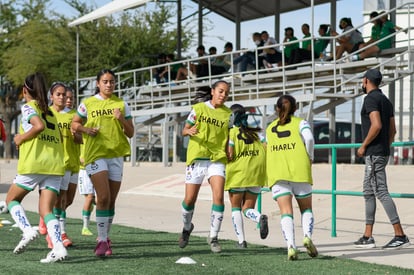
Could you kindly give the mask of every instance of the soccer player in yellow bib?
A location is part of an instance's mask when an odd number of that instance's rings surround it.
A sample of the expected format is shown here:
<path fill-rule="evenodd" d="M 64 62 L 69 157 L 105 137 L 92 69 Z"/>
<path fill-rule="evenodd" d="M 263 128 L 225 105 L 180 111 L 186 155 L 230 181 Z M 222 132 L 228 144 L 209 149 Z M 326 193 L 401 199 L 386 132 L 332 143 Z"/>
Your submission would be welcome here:
<path fill-rule="evenodd" d="M 181 208 L 183 223 L 183 230 L 179 240 L 179 247 L 184 248 L 188 243 L 190 235 L 194 227 L 192 220 L 195 205 L 201 185 L 206 176 L 211 188 L 213 203 L 211 213 L 211 221 L 210 232 L 208 240 L 212 252 L 217 253 L 221 252 L 221 247 L 218 241 L 218 236 L 223 218 L 224 204 L 225 166 L 227 162 L 226 151 L 226 145 L 228 138 L 231 110 L 224 105 L 229 95 L 230 86 L 226 81 L 220 80 L 213 84 L 211 90 L 206 92 L 199 103 L 195 104 L 187 118 L 182 134 L 190 137 L 187 150 L 185 188 L 185 195 Z"/>
<path fill-rule="evenodd" d="M 260 225 L 260 238 L 265 239 L 268 234 L 268 219 L 267 215 L 261 214 L 255 209 L 255 205 L 257 197 L 261 192 L 261 188 L 266 184 L 266 158 L 264 145 L 259 135 L 260 128 L 253 128 L 248 125 L 248 116 L 244 107 L 239 104 L 235 104 L 230 107 L 233 113 L 233 126 L 230 130 L 227 151 L 228 163 L 226 167 L 226 177 L 225 190 L 229 192 L 229 196 L 232 208 L 232 220 L 238 241 L 237 248 L 247 248 L 247 244 L 245 240 L 243 221 L 242 215 Z"/>
<path fill-rule="evenodd" d="M 81 235 L 86 236 L 91 236 L 94 234 L 89 230 L 90 216 L 93 209 L 93 205 L 95 201 L 95 191 L 92 183 L 90 179 L 85 170 L 83 163 L 83 153 L 82 155 L 83 141 L 80 146 L 80 151 L 81 151 L 79 172 L 77 178 L 79 189 L 80 194 L 85 197 L 84 203 L 82 211 L 82 217 L 83 223 L 82 228 Z M 70 109 L 74 109 L 75 103 L 75 94 L 72 88 L 66 86 L 66 99 L 65 106 Z M 71 190 L 76 191 L 75 189 L 69 188 L 68 198 L 74 198 L 75 194 L 71 194 Z M 73 200 L 71 201 L 67 200 L 67 206 L 71 204 Z M 69 187 L 73 186 L 70 183 Z"/>
<path fill-rule="evenodd" d="M 95 250 L 95 256 L 108 256 L 112 255 L 112 249 L 109 237 L 110 228 L 115 214 L 115 202 L 120 189 L 123 171 L 123 157 L 130 155 L 130 147 L 127 137 L 130 138 L 134 135 L 134 127 L 129 107 L 124 101 L 113 94 L 115 86 L 115 73 L 108 69 L 103 69 L 98 73 L 96 81 L 96 91 L 95 95 L 84 100 L 77 109 L 77 113 L 74 117 L 72 123 L 72 132 L 79 132 L 83 134 L 84 148 L 84 159 L 85 169 L 90 177 L 96 192 L 97 201 L 96 208 L 96 219 L 98 235 L 98 241 Z"/>
<path fill-rule="evenodd" d="M 80 163 L 79 157 L 80 153 L 80 143 L 82 143 L 82 138 L 81 134 L 77 133 L 72 134 L 70 127 L 73 118 L 77 111 L 65 107 L 66 101 L 66 85 L 60 82 L 54 82 L 50 88 L 50 93 L 52 104 L 50 108 L 57 119 L 59 127 L 63 137 L 65 172 L 60 189 L 60 194 L 58 197 L 57 204 L 55 205 L 54 212 L 60 222 L 63 244 L 67 247 L 72 245 L 72 241 L 67 236 L 65 228 L 66 228 L 66 209 L 73 201 L 76 190 L 78 179 L 77 180 Z"/>
<path fill-rule="evenodd" d="M 36 73 L 26 77 L 23 88 L 23 95 L 26 102 L 21 109 L 22 115 L 19 132 L 14 138 L 15 143 L 19 150 L 18 172 L 7 194 L 6 201 L 10 213 L 16 223 L 23 232 L 23 236 L 21 240 L 14 250 L 14 254 L 22 253 L 30 242 L 37 238 L 38 234 L 37 230 L 33 229 L 29 222 L 21 205 L 21 202 L 27 194 L 38 186 L 41 191 L 39 199 L 39 213 L 46 223 L 48 233 L 53 244 L 53 248 L 41 262 L 48 263 L 63 260 L 67 255 L 67 251 L 62 242 L 59 223 L 52 211 L 53 206 L 57 198 L 60 188 L 60 184 L 65 171 L 64 164 L 64 156 L 61 135 L 56 118 L 50 110 L 48 106 L 48 97 L 44 79 L 42 74 Z"/>
<path fill-rule="evenodd" d="M 278 204 L 281 215 L 281 226 L 282 232 L 287 244 L 288 252 L 288 260 L 296 260 L 298 257 L 298 251 L 296 247 L 293 216 L 292 197 L 295 196 L 302 215 L 303 243 L 307 250 L 308 256 L 315 257 L 319 254 L 311 239 L 313 231 L 314 221 L 314 217 L 312 211 L 312 178 L 311 165 L 313 160 L 314 140 L 311 128 L 307 121 L 293 115 L 296 110 L 296 100 L 291 95 L 283 95 L 277 100 L 276 109 L 278 118 L 268 126 L 266 132 L 267 148 L 266 161 L 268 184 L 271 188 L 273 198 Z"/>

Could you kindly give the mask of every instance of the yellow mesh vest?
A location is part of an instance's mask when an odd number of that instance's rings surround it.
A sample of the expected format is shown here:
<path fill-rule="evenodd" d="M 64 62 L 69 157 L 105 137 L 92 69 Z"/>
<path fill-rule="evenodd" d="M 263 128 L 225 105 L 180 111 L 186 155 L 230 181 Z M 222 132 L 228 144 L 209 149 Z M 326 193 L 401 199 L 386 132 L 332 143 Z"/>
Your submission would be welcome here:
<path fill-rule="evenodd" d="M 277 183 L 280 180 L 284 180 L 294 182 L 312 183 L 311 168 L 310 161 L 306 149 L 299 132 L 299 126 L 302 119 L 297 117 L 292 116 L 290 123 L 276 127 L 278 119 L 274 121 L 268 126 L 266 131 L 267 147 L 267 153 L 266 162 L 267 168 L 268 186 L 270 187 Z"/>
<path fill-rule="evenodd" d="M 80 145 L 75 143 L 74 138 L 70 130 L 71 123 L 74 115 L 76 112 L 75 110 L 71 110 L 68 112 L 60 112 L 56 111 L 52 106 L 51 108 L 50 108 L 56 117 L 58 122 L 59 128 L 62 134 L 63 140 L 64 152 L 65 158 L 64 156 L 65 169 L 75 173 L 79 171 L 80 160 L 79 162 Z"/>
<path fill-rule="evenodd" d="M 120 122 L 114 117 L 113 112 L 114 108 L 119 108 L 125 117 L 125 108 L 123 100 L 120 99 L 113 94 L 110 99 L 102 100 L 93 96 L 84 101 L 87 111 L 87 121 L 84 126 L 87 127 L 98 127 L 100 132 L 94 137 L 87 135 L 83 135 L 84 139 L 85 149 L 84 153 L 85 165 L 89 164 L 98 159 L 105 158 L 110 158 L 121 157 L 130 155 L 130 148 L 128 140 L 124 133 Z"/>
<path fill-rule="evenodd" d="M 238 127 L 234 127 L 230 129 L 230 138 L 234 143 L 234 155 L 233 160 L 226 165 L 226 177 L 225 190 L 237 188 L 250 187 L 262 186 L 266 185 L 266 161 L 265 150 L 262 143 L 258 140 L 250 144 L 245 143 Z"/>
<path fill-rule="evenodd" d="M 199 133 L 195 136 L 191 136 L 189 142 L 187 150 L 187 165 L 190 165 L 195 159 L 209 159 L 214 162 L 220 161 L 218 162 L 226 163 L 227 159 L 225 151 L 225 147 L 227 143 L 229 122 L 231 111 L 228 107 L 224 106 L 214 109 L 209 108 L 204 102 L 193 105 L 196 115 L 196 122 Z"/>
<path fill-rule="evenodd" d="M 63 175 L 65 171 L 64 164 L 64 159 L 63 146 L 60 132 L 57 121 L 55 116 L 46 115 L 42 113 L 37 104 L 36 101 L 32 101 L 27 104 L 33 108 L 41 119 L 45 126 L 44 130 L 36 137 L 30 140 L 23 142 L 19 147 L 18 174 L 34 174 L 57 175 Z M 23 128 L 20 124 L 20 135 L 24 132 Z"/>

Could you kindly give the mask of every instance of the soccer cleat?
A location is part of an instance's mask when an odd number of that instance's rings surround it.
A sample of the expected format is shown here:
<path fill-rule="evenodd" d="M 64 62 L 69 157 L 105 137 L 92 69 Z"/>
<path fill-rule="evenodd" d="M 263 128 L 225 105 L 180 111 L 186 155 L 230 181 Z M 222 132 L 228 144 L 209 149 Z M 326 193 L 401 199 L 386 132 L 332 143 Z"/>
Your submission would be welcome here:
<path fill-rule="evenodd" d="M 62 233 L 64 234 L 61 234 L 62 242 L 65 247 L 73 246 L 71 245 L 73 244 L 72 241 L 68 238 L 66 233 Z"/>
<path fill-rule="evenodd" d="M 409 246 L 410 244 L 408 237 L 404 235 L 405 236 L 396 236 L 388 243 L 381 248 L 383 249 L 398 249 Z"/>
<path fill-rule="evenodd" d="M 247 247 L 247 243 L 248 242 L 244 241 L 241 243 L 237 243 L 236 247 L 240 249 L 246 249 Z"/>
<path fill-rule="evenodd" d="M 39 220 L 38 230 L 41 235 L 46 235 L 47 233 L 47 228 L 43 218 L 41 216 Z"/>
<path fill-rule="evenodd" d="M 94 251 L 96 256 L 100 257 L 105 256 L 109 248 L 110 249 L 107 241 L 99 241 Z"/>
<path fill-rule="evenodd" d="M 354 246 L 358 248 L 374 248 L 376 247 L 374 238 L 372 236 L 370 237 L 362 236 L 361 238 L 354 242 Z"/>
<path fill-rule="evenodd" d="M 21 240 L 12 253 L 19 254 L 25 251 L 25 249 L 31 241 L 35 240 L 38 236 L 38 232 L 37 231 L 32 229 L 30 232 L 23 233 L 22 239 Z"/>
<path fill-rule="evenodd" d="M 185 248 L 187 245 L 188 244 L 190 235 L 194 228 L 194 226 L 191 222 L 191 226 L 190 230 L 187 230 L 183 229 L 182 233 L 179 239 L 179 247 L 181 248 Z"/>
<path fill-rule="evenodd" d="M 261 239 L 265 239 L 268 235 L 269 231 L 268 226 L 268 219 L 267 215 L 263 215 L 263 213 L 260 217 L 259 223 L 260 229 L 260 235 Z"/>
<path fill-rule="evenodd" d="M 46 258 L 40 260 L 41 263 L 51 263 L 64 260 L 65 259 L 67 255 L 67 251 L 65 247 L 61 247 L 60 249 L 53 249 L 47 254 Z"/>
<path fill-rule="evenodd" d="M 90 228 L 85 227 L 81 229 L 83 230 L 82 231 L 81 235 L 84 236 L 91 236 L 94 234 L 88 229 Z"/>
<path fill-rule="evenodd" d="M 218 238 L 216 237 L 209 239 L 210 247 L 212 252 L 215 253 L 220 253 L 221 251 L 221 246 L 218 241 Z"/>
<path fill-rule="evenodd" d="M 288 250 L 288 260 L 290 261 L 297 260 L 298 258 L 298 253 L 297 249 L 296 249 L 292 247 L 291 246 Z"/>
<path fill-rule="evenodd" d="M 50 237 L 47 233 L 45 240 L 46 239 L 48 246 L 49 249 L 53 249 L 53 242 L 52 242 Z"/>
<path fill-rule="evenodd" d="M 316 248 L 311 239 L 307 236 L 304 237 L 303 243 L 307 250 L 307 254 L 311 257 L 316 257 L 318 256 L 318 252 Z"/>
<path fill-rule="evenodd" d="M 105 252 L 105 256 L 111 256 L 112 254 L 112 248 L 110 244 L 108 242 L 108 248 Z"/>

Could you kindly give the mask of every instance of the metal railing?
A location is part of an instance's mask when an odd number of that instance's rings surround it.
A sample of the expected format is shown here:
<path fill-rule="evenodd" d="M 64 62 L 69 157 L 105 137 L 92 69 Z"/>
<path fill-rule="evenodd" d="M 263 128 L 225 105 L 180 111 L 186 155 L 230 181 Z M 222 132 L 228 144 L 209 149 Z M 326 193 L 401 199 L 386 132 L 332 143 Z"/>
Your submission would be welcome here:
<path fill-rule="evenodd" d="M 348 144 L 316 144 L 315 147 L 316 150 L 321 149 L 330 149 L 332 158 L 331 181 L 331 189 L 314 189 L 311 193 L 316 194 L 331 195 L 331 237 L 336 237 L 337 235 L 336 231 L 337 209 L 337 196 L 341 195 L 344 196 L 363 196 L 363 192 L 341 190 L 337 190 L 337 149 L 344 149 L 357 148 L 361 146 L 361 143 L 352 143 Z M 414 194 L 410 193 L 390 193 L 391 197 L 396 198 L 414 198 Z M 392 147 L 414 146 L 414 141 L 407 142 L 396 142 L 392 143 Z M 257 207 L 259 212 L 262 213 L 262 194 L 259 194 L 257 202 Z M 268 192 L 271 190 L 267 188 L 262 188 L 262 192 Z"/>
<path fill-rule="evenodd" d="M 335 45 L 338 39 L 371 23 L 371 21 L 367 21 L 353 29 L 337 35 L 328 37 L 314 37 L 250 49 L 254 54 L 256 61 L 254 66 L 245 72 L 238 72 L 233 65 L 228 72 L 218 75 L 212 75 L 211 66 L 218 57 L 227 57 L 232 65 L 236 57 L 243 54 L 247 50 L 239 50 L 210 56 L 206 56 L 125 71 L 116 72 L 117 79 L 116 94 L 128 102 L 134 114 L 141 115 L 147 115 L 163 113 L 177 113 L 190 108 L 195 91 L 199 86 L 210 86 L 216 79 L 225 79 L 231 83 L 231 89 L 230 102 L 239 102 L 257 100 L 263 101 L 281 94 L 294 92 L 302 94 L 295 95 L 298 102 L 314 100 L 314 95 L 328 96 L 326 90 L 330 91 L 332 97 L 339 96 L 351 98 L 358 96 L 355 92 L 359 86 L 359 74 L 365 71 L 367 67 L 379 67 L 386 70 L 391 77 L 385 78 L 391 82 L 405 76 L 409 73 L 408 61 L 411 50 L 411 39 L 410 28 L 406 29 L 408 41 L 407 50 L 401 53 L 397 53 L 386 60 L 377 60 L 343 63 L 347 58 L 343 57 L 335 62 L 322 62 L 312 55 L 312 60 L 298 64 L 282 66 L 278 69 L 261 69 L 259 62 L 259 51 L 269 48 L 279 49 L 285 62 L 285 46 L 315 39 L 328 40 L 331 45 Z M 198 63 L 203 59 L 208 65 L 209 71 L 207 76 L 175 82 L 171 77 L 172 67 L 180 64 L 190 71 L 190 63 Z M 78 78 L 80 88 L 86 83 L 90 83 L 84 93 L 78 95 L 78 103 L 84 97 L 91 96 L 95 87 L 95 77 Z M 168 70 L 167 82 L 159 83 L 154 82 L 155 77 L 154 71 L 166 66 Z M 402 8 L 407 10 L 408 21 L 410 25 L 411 5 L 407 3 L 384 13 L 387 15 Z M 403 31 L 398 31 L 381 40 L 396 38 L 396 35 Z M 379 42 L 378 41 L 357 51 L 359 52 Z M 299 70 L 289 70 L 297 66 L 301 66 Z M 336 54 L 334 46 L 332 54 Z"/>

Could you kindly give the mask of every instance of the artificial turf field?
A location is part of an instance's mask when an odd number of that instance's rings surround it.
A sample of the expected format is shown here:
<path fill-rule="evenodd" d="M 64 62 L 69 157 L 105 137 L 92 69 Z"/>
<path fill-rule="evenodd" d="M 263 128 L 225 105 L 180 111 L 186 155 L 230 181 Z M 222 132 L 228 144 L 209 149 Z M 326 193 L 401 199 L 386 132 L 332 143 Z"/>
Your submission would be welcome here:
<path fill-rule="evenodd" d="M 0 274 L 7 274 L 147 274 L 244 274 L 366 274 L 370 273 L 381 274 L 414 274 L 413 270 L 399 268 L 383 265 L 379 265 L 321 255 L 312 259 L 305 253 L 300 253 L 298 261 L 288 261 L 286 249 L 249 244 L 247 249 L 239 249 L 235 247 L 235 242 L 231 240 L 220 240 L 224 252 L 217 254 L 212 253 L 204 238 L 192 236 L 189 245 L 183 249 L 178 248 L 178 240 L 179 234 L 144 230 L 136 228 L 116 225 L 112 225 L 111 236 L 113 251 L 112 257 L 100 258 L 96 257 L 93 252 L 96 243 L 96 225 L 92 222 L 90 228 L 95 234 L 94 236 L 81 236 L 82 221 L 77 219 L 67 219 L 67 232 L 74 244 L 68 251 L 69 255 L 65 261 L 51 264 L 41 264 L 39 260 L 45 257 L 49 250 L 43 236 L 32 242 L 23 254 L 15 255 L 11 252 L 21 239 L 21 232 L 18 228 L 8 224 L 0 228 Z M 179 264 L 174 262 L 183 257 L 189 257 L 194 260 L 196 264 Z M 32 225 L 37 225 L 39 218 L 38 214 L 27 212 L 28 217 Z M 8 214 L 1 214 L 0 218 L 14 222 Z"/>

